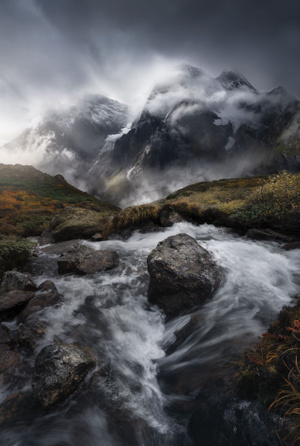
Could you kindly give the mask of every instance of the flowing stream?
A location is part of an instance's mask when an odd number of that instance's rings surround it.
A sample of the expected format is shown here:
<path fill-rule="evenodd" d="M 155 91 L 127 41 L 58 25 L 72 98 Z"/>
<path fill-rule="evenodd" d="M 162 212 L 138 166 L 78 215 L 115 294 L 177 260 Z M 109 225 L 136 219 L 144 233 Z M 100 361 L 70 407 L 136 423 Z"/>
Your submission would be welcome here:
<path fill-rule="evenodd" d="M 14 446 L 175 446 L 192 444 L 186 432 L 186 424 L 193 404 L 210 382 L 222 375 L 223 365 L 240 353 L 268 327 L 283 306 L 290 303 L 294 295 L 300 292 L 300 265 L 299 250 L 284 252 L 277 243 L 251 241 L 237 236 L 224 229 L 208 225 L 197 226 L 187 223 L 178 223 L 172 227 L 156 233 L 134 233 L 127 241 L 113 240 L 94 243 L 82 241 L 82 243 L 96 249 L 115 249 L 120 255 L 120 265 L 114 270 L 97 274 L 91 277 L 58 276 L 56 270 L 57 256 L 42 254 L 32 267 L 35 272 L 34 280 L 38 285 L 45 280 L 52 280 L 64 298 L 64 304 L 59 308 L 47 308 L 42 317 L 50 323 L 46 336 L 36 349 L 36 353 L 43 347 L 57 339 L 70 343 L 78 343 L 92 348 L 99 359 L 99 367 L 90 385 L 87 379 L 74 397 L 69 399 L 58 411 L 32 413 L 32 422 L 3 432 L 1 445 Z M 225 269 L 225 281 L 215 296 L 202 307 L 168 322 L 161 311 L 147 302 L 148 277 L 146 262 L 148 254 L 162 239 L 180 233 L 188 233 L 212 254 L 217 263 Z M 178 333 L 192 318 L 197 321 L 197 327 L 179 342 Z M 30 390 L 30 376 L 24 378 L 18 391 Z M 3 388 L 2 400 L 7 395 Z"/>

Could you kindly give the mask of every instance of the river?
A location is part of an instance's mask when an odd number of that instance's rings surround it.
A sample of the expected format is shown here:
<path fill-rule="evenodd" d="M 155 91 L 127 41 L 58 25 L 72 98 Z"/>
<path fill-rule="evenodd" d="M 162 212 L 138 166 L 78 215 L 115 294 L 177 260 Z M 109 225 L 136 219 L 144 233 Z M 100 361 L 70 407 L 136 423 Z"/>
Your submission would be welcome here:
<path fill-rule="evenodd" d="M 90 277 L 58 276 L 56 269 L 57 256 L 41 253 L 30 267 L 34 274 L 34 281 L 38 285 L 45 280 L 52 280 L 65 299 L 61 308 L 47 308 L 42 317 L 50 323 L 46 336 L 37 346 L 36 351 L 58 339 L 70 343 L 78 343 L 91 347 L 100 361 L 91 385 L 86 384 L 58 410 L 48 413 L 34 412 L 30 423 L 15 426 L 1 434 L 2 444 L 8 446 L 188 446 L 193 444 L 187 434 L 186 426 L 194 404 L 210 383 L 220 378 L 223 368 L 261 334 L 276 317 L 282 306 L 291 303 L 293 295 L 300 293 L 300 251 L 282 251 L 278 243 L 253 241 L 238 236 L 226 229 L 207 225 L 196 226 L 188 223 L 179 223 L 159 232 L 146 233 L 136 232 L 127 240 L 111 240 L 94 243 L 86 241 L 81 242 L 95 249 L 115 249 L 120 255 L 120 265 L 114 270 L 100 273 Z M 210 252 L 216 261 L 225 271 L 225 281 L 214 297 L 203 306 L 168 322 L 161 311 L 147 302 L 148 276 L 146 262 L 149 253 L 162 239 L 179 233 L 186 233 L 193 237 Z M 197 322 L 196 329 L 180 340 L 177 334 L 189 321 L 192 315 Z M 16 391 L 28 391 L 30 387 L 30 373 L 22 379 L 22 385 L 16 386 Z M 2 388 L 1 400 L 5 398 L 9 390 Z M 33 367 L 33 359 L 27 366 Z"/>

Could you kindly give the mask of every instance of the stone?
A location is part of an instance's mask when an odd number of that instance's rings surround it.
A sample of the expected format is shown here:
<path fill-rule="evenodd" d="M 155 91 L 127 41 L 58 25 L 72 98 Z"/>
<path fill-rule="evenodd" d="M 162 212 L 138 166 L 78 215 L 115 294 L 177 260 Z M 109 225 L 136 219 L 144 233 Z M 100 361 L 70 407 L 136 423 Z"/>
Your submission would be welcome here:
<path fill-rule="evenodd" d="M 39 286 L 37 291 L 34 296 L 31 300 L 25 307 L 20 314 L 18 320 L 19 322 L 23 322 L 34 314 L 48 307 L 52 307 L 61 304 L 63 300 L 63 296 L 59 294 L 54 284 L 50 281 L 45 281 Z"/>
<path fill-rule="evenodd" d="M 59 259 L 58 264 L 58 274 L 64 274 L 71 273 L 81 275 L 91 274 L 112 269 L 118 266 L 119 262 L 119 257 L 116 251 L 108 250 L 96 250 L 82 245 L 70 250 Z"/>
<path fill-rule="evenodd" d="M 34 399 L 45 408 L 60 403 L 73 393 L 84 379 L 87 374 L 96 363 L 95 358 L 87 351 L 77 346 L 63 343 L 57 343 L 46 346 L 42 349 L 36 358 L 34 372 L 32 380 L 32 388 Z"/>
<path fill-rule="evenodd" d="M 0 373 L 5 373 L 12 370 L 20 365 L 20 359 L 19 354 L 8 345 L 4 344 L 0 344 Z"/>
<path fill-rule="evenodd" d="M 0 344 L 9 344 L 13 343 L 13 341 L 10 330 L 4 324 L 0 324 Z"/>
<path fill-rule="evenodd" d="M 283 234 L 281 234 L 270 229 L 258 229 L 252 228 L 254 229 L 249 229 L 246 234 L 247 237 L 256 240 L 266 240 L 283 242 L 288 243 L 289 243 L 295 240 L 291 237 Z"/>
<path fill-rule="evenodd" d="M 0 296 L 0 317 L 4 318 L 5 317 L 9 317 L 14 316 L 21 311 L 27 302 L 31 300 L 34 296 L 33 292 L 18 290 L 14 290 Z"/>
<path fill-rule="evenodd" d="M 44 337 L 48 324 L 44 321 L 34 318 L 30 318 L 28 322 L 20 324 L 18 334 L 19 344 L 27 348 L 34 350 L 38 342 Z"/>
<path fill-rule="evenodd" d="M 23 392 L 10 395 L 0 404 L 0 424 L 1 428 L 15 428 L 17 425 L 20 429 L 21 426 L 27 427 L 31 423 L 33 418 L 34 402 L 31 392 Z M 36 413 L 35 415 L 37 416 L 40 414 Z"/>
<path fill-rule="evenodd" d="M 191 309 L 205 302 L 218 288 L 221 282 L 222 276 L 222 271 L 216 264 L 209 252 L 200 246 L 195 239 L 186 234 L 177 234 L 179 235 L 169 237 L 158 244 L 156 248 L 150 253 L 147 260 L 150 277 L 150 281 L 148 293 L 148 298 L 149 302 L 156 304 L 169 316 L 175 315 L 185 310 Z"/>
<path fill-rule="evenodd" d="M 92 241 L 96 242 L 104 240 L 103 235 L 101 233 L 97 233 L 95 234 L 91 237 L 91 241 Z"/>
<path fill-rule="evenodd" d="M 172 206 L 168 205 L 166 205 L 162 210 L 159 215 L 159 217 L 160 225 L 164 227 L 170 227 L 174 225 L 172 224 L 178 223 L 182 221 L 182 217 L 176 212 L 174 210 Z"/>
<path fill-rule="evenodd" d="M 61 255 L 68 251 L 72 249 L 78 248 L 82 245 L 81 244 L 78 240 L 68 240 L 70 241 L 66 241 L 54 244 L 40 248 L 41 250 L 47 254 L 52 255 Z"/>
<path fill-rule="evenodd" d="M 297 242 L 292 242 L 287 244 L 282 247 L 282 249 L 283 249 L 287 251 L 298 249 L 300 249 L 300 243 L 299 241 Z"/>
<path fill-rule="evenodd" d="M 32 281 L 29 275 L 16 271 L 7 271 L 4 275 L 0 287 L 0 294 L 9 292 L 13 290 L 15 290 L 36 291 L 37 287 L 36 286 Z"/>

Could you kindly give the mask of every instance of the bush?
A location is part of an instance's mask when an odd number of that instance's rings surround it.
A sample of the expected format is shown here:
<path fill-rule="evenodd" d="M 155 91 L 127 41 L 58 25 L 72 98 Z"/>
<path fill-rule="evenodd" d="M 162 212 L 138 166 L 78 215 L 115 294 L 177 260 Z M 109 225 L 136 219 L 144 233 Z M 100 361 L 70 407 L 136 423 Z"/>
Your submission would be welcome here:
<path fill-rule="evenodd" d="M 30 256 L 31 252 L 35 245 L 34 243 L 24 239 L 12 238 L 6 238 L 0 241 L 0 272 L 4 272 L 9 270 L 23 266 L 26 262 Z"/>

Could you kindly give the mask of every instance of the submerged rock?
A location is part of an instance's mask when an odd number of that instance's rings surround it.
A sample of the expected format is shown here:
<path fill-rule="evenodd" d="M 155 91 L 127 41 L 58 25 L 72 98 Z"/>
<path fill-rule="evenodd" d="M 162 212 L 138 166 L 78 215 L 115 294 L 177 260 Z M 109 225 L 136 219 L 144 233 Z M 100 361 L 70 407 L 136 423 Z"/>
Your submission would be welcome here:
<path fill-rule="evenodd" d="M 36 286 L 32 281 L 29 275 L 16 271 L 9 271 L 4 274 L 4 276 L 0 286 L 0 294 L 9 292 L 13 290 L 15 290 L 36 291 L 37 287 Z"/>
<path fill-rule="evenodd" d="M 241 400 L 229 393 L 226 395 L 214 395 L 210 396 L 201 403 L 191 418 L 188 427 L 188 432 L 195 446 L 210 446 L 214 445 L 223 446 L 270 446 L 279 446 L 282 444 L 278 436 L 278 432 L 281 427 L 280 418 L 269 413 L 262 403 L 254 401 Z"/>
<path fill-rule="evenodd" d="M 95 358 L 87 351 L 74 345 L 62 343 L 58 343 L 49 345 L 43 348 L 36 358 L 34 372 L 32 380 L 33 397 L 45 408 L 49 407 L 62 401 L 74 392 L 85 377 L 88 372 L 96 363 Z"/>
<path fill-rule="evenodd" d="M 81 246 L 76 246 L 63 255 L 58 262 L 58 270 L 59 274 L 64 274 L 71 273 L 80 275 L 93 274 L 97 272 L 104 271 L 117 267 L 119 263 L 119 257 L 116 251 L 106 250 L 95 250 L 86 246 L 80 245 Z"/>
<path fill-rule="evenodd" d="M 266 240 L 282 242 L 289 243 L 294 241 L 295 240 L 291 237 L 283 234 L 281 234 L 270 229 L 258 229 L 252 228 L 254 229 L 249 229 L 246 234 L 247 237 L 251 239 L 258 240 Z"/>
<path fill-rule="evenodd" d="M 152 303 L 159 305 L 167 315 L 172 315 L 201 304 L 214 293 L 220 284 L 222 276 L 222 272 L 211 257 L 210 253 L 199 245 L 196 240 L 186 234 L 177 234 L 179 235 L 169 237 L 158 244 L 156 248 L 150 253 L 147 260 L 150 277 L 150 282 L 148 294 L 148 300 Z"/>

